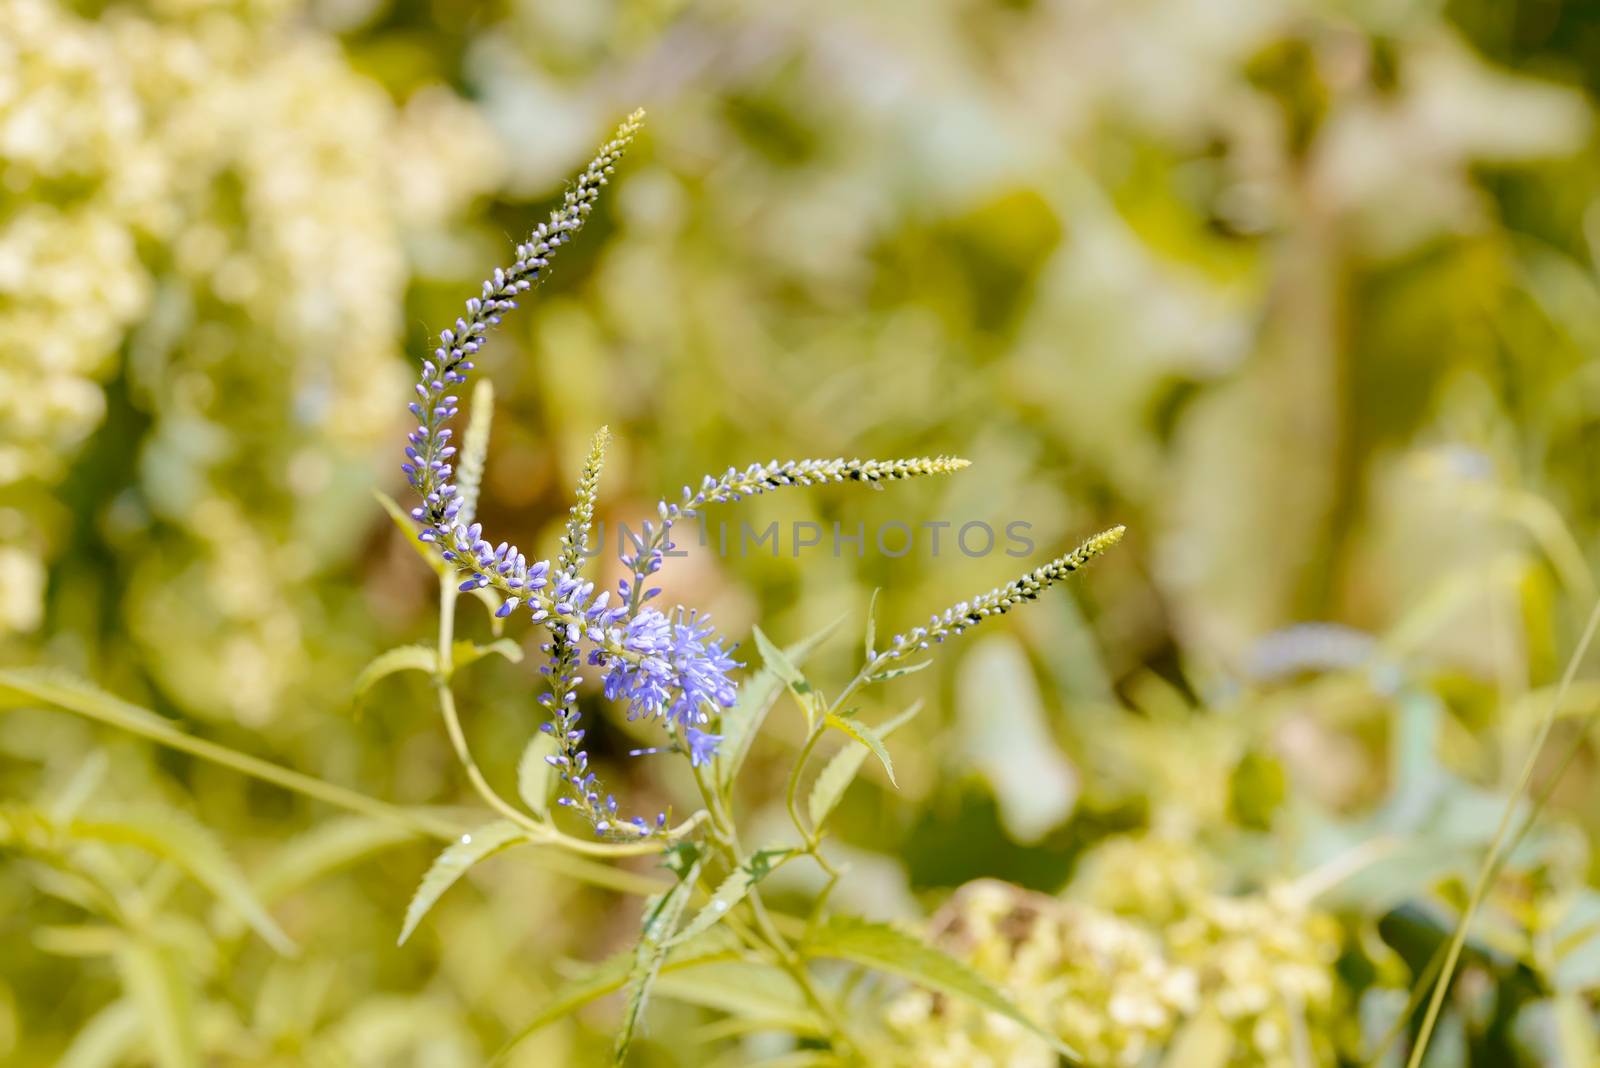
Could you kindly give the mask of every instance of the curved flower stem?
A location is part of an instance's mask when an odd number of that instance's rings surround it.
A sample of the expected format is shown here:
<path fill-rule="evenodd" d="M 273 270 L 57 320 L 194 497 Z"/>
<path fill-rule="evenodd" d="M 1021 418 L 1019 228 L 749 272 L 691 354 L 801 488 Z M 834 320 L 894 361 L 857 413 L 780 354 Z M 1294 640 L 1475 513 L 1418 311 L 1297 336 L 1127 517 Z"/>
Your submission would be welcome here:
<path fill-rule="evenodd" d="M 790 975 L 808 1002 L 828 1029 L 830 1038 L 839 1049 L 859 1060 L 863 1050 L 850 1032 L 837 1008 L 826 999 L 813 980 L 802 958 L 778 929 L 757 890 L 752 888 L 747 897 L 760 934 L 776 954 L 783 969 Z"/>
<path fill-rule="evenodd" d="M 823 901 L 843 872 L 820 852 L 822 833 L 821 827 L 807 827 L 801 818 L 798 805 L 798 792 L 802 773 L 816 746 L 826 732 L 826 715 L 815 724 L 803 745 L 789 776 L 785 798 L 787 810 L 792 821 L 805 843 L 805 851 L 829 877 L 829 882 L 823 896 Z"/>
<path fill-rule="evenodd" d="M 825 730 L 825 716 L 811 730 L 798 755 L 788 778 L 785 796 L 786 807 L 792 822 L 806 844 L 807 851 L 814 854 L 820 837 L 820 831 L 815 828 L 810 828 L 802 821 L 798 807 L 798 791 L 803 770 Z"/>

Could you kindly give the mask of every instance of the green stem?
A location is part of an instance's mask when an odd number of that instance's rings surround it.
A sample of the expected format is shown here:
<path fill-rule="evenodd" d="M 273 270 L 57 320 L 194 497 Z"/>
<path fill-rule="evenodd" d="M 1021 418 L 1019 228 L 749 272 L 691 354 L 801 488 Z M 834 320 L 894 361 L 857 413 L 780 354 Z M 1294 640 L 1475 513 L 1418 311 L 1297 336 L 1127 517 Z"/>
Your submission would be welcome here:
<path fill-rule="evenodd" d="M 1454 930 L 1417 1039 L 1406 1068 L 1419 1068 L 1435 1026 L 1473 919 L 1499 869 L 1499 863 L 1519 802 L 1531 783 L 1541 752 L 1557 718 L 1565 696 L 1600 624 L 1600 601 L 1590 614 L 1581 636 L 1567 664 L 1554 699 L 1538 730 L 1511 797 L 1508 801 L 1484 862 L 1480 869 L 1466 907 Z"/>
<path fill-rule="evenodd" d="M 811 730 L 797 757 L 788 779 L 785 797 L 786 807 L 792 822 L 806 844 L 807 852 L 815 854 L 819 838 L 816 829 L 808 828 L 801 818 L 798 807 L 798 791 L 803 770 L 826 729 L 826 715 Z"/>
<path fill-rule="evenodd" d="M 829 714 L 837 714 L 845 702 L 849 698 L 870 680 L 871 676 L 886 666 L 896 658 L 888 650 L 875 655 L 866 662 L 857 674 L 846 686 L 829 706 L 827 710 Z"/>
<path fill-rule="evenodd" d="M 836 1047 L 860 1059 L 862 1048 L 851 1034 L 841 1015 L 817 987 L 803 960 L 780 930 L 765 905 L 758 887 L 751 885 L 745 898 L 755 922 L 756 932 L 774 956 L 778 964 L 793 980 L 829 1032 L 829 1037 Z M 737 869 L 747 863 L 738 846 L 736 830 L 700 768 L 693 768 L 693 776 L 710 815 L 714 833 L 710 839 L 720 847 L 729 866 Z"/>

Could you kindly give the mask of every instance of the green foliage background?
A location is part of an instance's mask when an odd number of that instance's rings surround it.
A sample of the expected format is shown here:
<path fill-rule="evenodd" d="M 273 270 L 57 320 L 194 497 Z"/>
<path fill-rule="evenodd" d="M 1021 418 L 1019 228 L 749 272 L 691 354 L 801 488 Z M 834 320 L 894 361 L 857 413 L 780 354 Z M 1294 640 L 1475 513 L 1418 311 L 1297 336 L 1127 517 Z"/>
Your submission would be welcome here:
<path fill-rule="evenodd" d="M 792 641 L 878 598 L 878 633 L 893 633 L 1023 567 L 1007 556 L 878 552 L 869 533 L 888 521 L 1029 522 L 1040 560 L 1117 521 L 1130 536 L 1081 583 L 975 635 L 874 701 L 928 704 L 892 741 L 900 791 L 869 766 L 838 815 L 852 871 L 834 905 L 920 925 L 975 878 L 1086 901 L 1085 856 L 1120 843 L 1173 842 L 1217 868 L 1219 893 L 1295 883 L 1374 840 L 1396 843 L 1320 901 L 1339 926 L 1335 996 L 1310 1063 L 1359 1062 L 1450 928 L 1597 590 L 1600 430 L 1600 15 L 1590 3 L 920 1 L 816 4 L 163 0 L 142 4 L 0 0 L 0 664 L 60 667 L 202 736 L 394 803 L 453 811 L 472 802 L 421 682 L 386 678 L 357 707 L 355 676 L 382 649 L 429 638 L 435 586 L 368 492 L 404 490 L 397 468 L 410 363 L 623 112 L 643 104 L 651 120 L 586 232 L 480 360 L 499 396 L 481 513 L 488 528 L 551 550 L 594 428 L 614 432 L 600 518 L 613 533 L 701 474 L 776 456 L 963 454 L 972 470 L 875 494 L 837 488 L 758 499 L 715 518 L 867 527 L 866 551 L 690 555 L 675 566 L 669 598 L 712 610 L 725 633 Z M 637 898 L 590 886 L 529 852 L 476 868 L 401 949 L 393 938 L 434 845 L 14 694 L 0 718 L 0 1062 L 478 1065 L 561 991 L 572 967 L 623 948 L 637 932 Z M 1579 726 L 1600 695 L 1581 675 L 1562 705 L 1551 751 L 1579 746 L 1542 821 L 1497 880 L 1436 1041 L 1435 1063 L 1597 1065 L 1599 756 Z M 135 821 L 191 865 L 220 842 L 300 951 L 284 958 L 169 856 L 102 842 L 129 870 L 131 911 L 107 916 L 50 857 L 85 841 L 107 813 Z M 461 677 L 469 734 L 489 778 L 508 785 L 536 713 L 531 666 L 490 657 Z M 652 1007 L 638 1064 L 744 1063 L 779 1048 L 718 1035 L 704 995 Z M 604 1063 L 619 1007 L 605 1001 L 536 1033 L 512 1055 L 519 1065 Z M 635 735 L 592 694 L 596 748 L 642 807 L 691 800 L 685 783 L 623 756 Z M 741 794 L 758 821 L 781 821 L 775 783 L 804 730 L 795 710 L 770 717 Z M 848 675 L 853 639 L 818 652 L 817 672 Z M 488 620 L 466 603 L 461 627 L 487 641 Z M 1127 888 L 1100 904 L 1138 915 Z"/>

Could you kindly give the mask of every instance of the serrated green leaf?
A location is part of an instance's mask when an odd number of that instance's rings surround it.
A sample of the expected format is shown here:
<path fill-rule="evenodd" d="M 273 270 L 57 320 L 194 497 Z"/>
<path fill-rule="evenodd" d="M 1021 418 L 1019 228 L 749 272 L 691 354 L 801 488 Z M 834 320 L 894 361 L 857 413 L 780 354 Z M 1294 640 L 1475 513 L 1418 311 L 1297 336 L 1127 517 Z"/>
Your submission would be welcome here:
<path fill-rule="evenodd" d="M 842 798 L 862 766 L 869 752 L 868 748 L 847 744 L 824 768 L 815 781 L 808 799 L 808 810 L 813 829 L 821 827 Z M 917 715 L 923 705 L 919 700 L 878 728 L 879 739 L 887 739 L 894 731 Z"/>
<path fill-rule="evenodd" d="M 721 715 L 721 730 L 723 737 L 716 760 L 719 782 L 725 785 L 732 782 L 748 755 L 749 750 L 765 719 L 787 684 L 771 668 L 763 668 L 740 686 L 735 705 Z M 829 638 L 849 616 L 843 615 L 821 629 L 783 651 L 791 666 L 798 668 Z"/>
<path fill-rule="evenodd" d="M 499 655 L 514 664 L 523 661 L 524 651 L 520 645 L 508 638 L 503 638 L 483 646 L 468 640 L 456 641 L 452 647 L 452 664 L 457 669 L 468 666 L 490 655 Z"/>
<path fill-rule="evenodd" d="M 250 927 L 278 952 L 289 956 L 297 952 L 296 945 L 279 927 L 259 901 L 251 885 L 206 828 L 184 816 L 169 812 L 149 812 L 121 815 L 115 818 L 76 819 L 66 826 L 66 833 L 72 838 L 133 846 L 169 861 L 207 889 L 248 923 Z"/>
<path fill-rule="evenodd" d="M 752 627 L 752 635 L 762 656 L 765 667 L 777 675 L 786 685 L 806 716 L 808 733 L 814 727 L 817 715 L 821 712 L 821 705 L 815 690 L 786 653 L 773 644 L 758 627 Z"/>
<path fill-rule="evenodd" d="M 619 1065 L 623 1062 L 648 1000 L 652 986 L 663 965 L 673 933 L 689 901 L 701 862 L 696 858 L 680 874 L 680 881 L 665 893 L 647 903 L 640 940 L 634 949 L 627 981 L 624 1013 L 614 1045 L 613 1060 Z"/>
<path fill-rule="evenodd" d="M 659 976 L 656 986 L 656 996 L 716 1010 L 742 1019 L 759 1018 L 765 1021 L 767 1029 L 781 1029 L 800 1036 L 816 1036 L 824 1033 L 824 1025 L 805 1002 L 803 994 L 788 975 L 770 964 L 739 961 L 706 962 Z"/>
<path fill-rule="evenodd" d="M 887 681 L 921 671 L 931 665 L 933 661 L 929 660 L 877 673 L 869 677 L 869 682 L 875 683 Z"/>
<path fill-rule="evenodd" d="M 751 888 L 793 856 L 792 850 L 764 850 L 729 874 L 716 889 L 710 898 L 672 940 L 673 945 L 689 941 L 713 927 L 731 912 L 748 894 Z"/>
<path fill-rule="evenodd" d="M 508 820 L 497 820 L 465 834 L 444 849 L 426 872 L 409 904 L 397 944 L 403 945 L 426 914 L 443 894 L 473 865 L 498 852 L 526 840 L 524 832 Z"/>
<path fill-rule="evenodd" d="M 891 784 L 898 788 L 891 758 L 882 739 L 874 729 L 857 720 L 831 713 L 826 716 L 825 722 L 828 727 L 839 730 L 866 747 L 878 758 L 890 780 Z"/>
<path fill-rule="evenodd" d="M 614 955 L 577 976 L 561 984 L 559 996 L 544 1007 L 530 1020 L 499 1050 L 491 1065 L 499 1065 L 518 1044 L 541 1028 L 604 996 L 620 989 L 625 985 L 633 967 L 634 951 L 629 950 Z M 694 940 L 669 949 L 660 969 L 661 973 L 672 972 L 712 961 L 730 961 L 739 959 L 740 953 L 737 940 L 726 928 L 713 928 Z"/>
<path fill-rule="evenodd" d="M 558 744 L 552 735 L 540 730 L 527 743 L 519 761 L 517 781 L 519 795 L 531 812 L 543 819 L 548 813 L 552 788 L 556 779 L 556 771 L 545 758 L 556 755 Z"/>
<path fill-rule="evenodd" d="M 975 1005 L 1008 1018 L 1047 1041 L 1057 1052 L 1081 1064 L 1081 1056 L 1052 1032 L 1039 1026 L 1021 1011 L 1008 996 L 962 962 L 896 927 L 837 914 L 814 928 L 800 945 L 805 956 L 845 960 L 903 978 L 930 990 L 969 1001 Z"/>
<path fill-rule="evenodd" d="M 191 1068 L 200 1064 L 198 1041 L 195 1031 L 190 994 L 167 950 L 149 941 L 130 939 L 117 957 L 119 974 L 128 997 L 136 1006 L 156 1064 L 161 1068 Z"/>
<path fill-rule="evenodd" d="M 438 665 L 437 655 L 434 649 L 421 645 L 413 644 L 392 648 L 376 656 L 357 676 L 354 689 L 355 699 L 359 704 L 372 686 L 385 677 L 404 671 L 419 671 L 430 675 L 437 671 Z"/>
<path fill-rule="evenodd" d="M 810 692 L 811 688 L 804 676 L 783 650 L 779 649 L 758 627 L 752 627 L 752 636 L 763 660 L 764 666 L 774 672 L 786 685 L 800 693 Z"/>

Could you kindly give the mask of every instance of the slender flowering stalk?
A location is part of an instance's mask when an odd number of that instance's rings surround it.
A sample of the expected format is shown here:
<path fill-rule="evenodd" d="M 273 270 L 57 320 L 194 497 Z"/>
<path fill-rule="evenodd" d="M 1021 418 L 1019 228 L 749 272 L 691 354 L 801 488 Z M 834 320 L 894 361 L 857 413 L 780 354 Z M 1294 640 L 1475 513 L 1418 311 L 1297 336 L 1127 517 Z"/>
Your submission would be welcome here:
<path fill-rule="evenodd" d="M 1120 525 L 1094 535 L 1070 552 L 976 598 L 959 603 L 931 617 L 929 623 L 894 637 L 882 651 L 870 651 L 864 666 L 826 707 L 828 716 L 817 717 L 789 776 L 785 800 L 792 821 L 806 842 L 809 852 L 821 862 L 821 855 L 816 852 L 820 831 L 801 820 L 797 804 L 797 793 L 804 769 L 814 748 L 829 727 L 829 722 L 855 693 L 868 684 L 916 669 L 895 667 L 916 653 L 961 633 L 991 617 L 1002 615 L 1019 605 L 1037 599 L 1046 589 L 1068 577 L 1120 541 L 1126 529 Z"/>
<path fill-rule="evenodd" d="M 595 434 L 577 486 L 575 503 L 570 511 L 567 525 L 561 540 L 561 548 L 557 564 L 558 570 L 566 574 L 576 574 L 581 567 L 598 497 L 598 486 L 610 437 L 608 427 L 602 426 Z"/>
<path fill-rule="evenodd" d="M 550 658 L 543 671 L 548 677 L 549 691 L 539 699 L 549 714 L 541 729 L 555 737 L 557 753 L 548 758 L 571 793 L 559 799 L 562 805 L 578 810 L 601 834 L 608 830 L 616 810 L 615 798 L 604 793 L 581 745 L 585 732 L 581 726 L 577 698 L 579 649 L 564 629 L 556 628 L 543 648 Z M 576 496 L 561 543 L 557 566 L 563 575 L 576 575 L 592 521 L 610 431 L 604 426 L 596 433 L 579 479 Z"/>
<path fill-rule="evenodd" d="M 659 523 L 646 523 L 633 551 L 621 559 L 633 574 L 619 583 L 619 591 L 634 610 L 660 591 L 646 586 L 646 580 L 661 569 L 666 553 L 677 547 L 670 540 L 671 527 L 678 519 L 695 517 L 706 504 L 734 502 L 772 490 L 793 486 L 807 486 L 854 481 L 874 485 L 928 475 L 952 473 L 970 465 L 966 459 L 940 456 L 898 460 L 812 459 L 753 464 L 743 470 L 731 467 L 721 477 L 705 476 L 697 490 L 684 486 L 681 502 L 661 501 L 658 507 Z"/>
<path fill-rule="evenodd" d="M 577 701 L 579 647 L 567 628 L 553 627 L 549 641 L 541 647 L 548 655 L 548 665 L 541 670 L 548 678 L 548 691 L 539 698 L 549 716 L 540 728 L 554 737 L 558 752 L 547 758 L 569 791 L 558 803 L 578 812 L 602 835 L 612 834 L 625 825 L 635 835 L 648 835 L 666 830 L 667 813 L 659 813 L 652 824 L 641 817 L 619 818 L 616 797 L 605 792 L 582 744 L 585 734 Z M 610 432 L 604 426 L 596 433 L 579 479 L 576 496 L 561 543 L 557 564 L 562 581 L 571 581 L 580 569 L 592 522 Z M 611 664 L 613 674 L 628 662 L 596 648 L 591 662 Z M 666 670 L 657 707 L 670 699 L 675 676 Z M 628 623 L 631 630 L 638 622 L 637 617 Z"/>
<path fill-rule="evenodd" d="M 483 296 L 467 301 L 466 316 L 440 334 L 440 347 L 423 364 L 417 400 L 409 406 L 421 423 L 408 437 L 407 462 L 402 468 L 423 502 L 410 514 L 423 525 L 418 539 L 437 546 L 442 556 L 466 577 L 462 590 L 492 587 L 505 599 L 499 611 L 503 617 L 527 602 L 536 621 L 566 632 L 573 642 L 584 636 L 603 638 L 605 629 L 625 613 L 608 608 L 608 595 L 592 596 L 592 585 L 569 578 L 575 569 L 558 570 L 553 583 L 549 562 L 530 563 L 514 544 L 490 545 L 471 516 L 476 477 L 459 485 L 452 481 L 454 449 L 448 424 L 458 413 L 458 398 L 452 391 L 464 384 L 489 328 L 516 306 L 514 298 L 541 280 L 553 254 L 580 230 L 614 167 L 642 124 L 643 112 L 638 110 L 625 120 L 567 192 L 562 205 L 516 249 L 516 261 L 484 283 Z M 612 653 L 623 652 L 613 643 Z"/>
<path fill-rule="evenodd" d="M 466 301 L 466 315 L 439 334 L 440 344 L 429 361 L 425 359 L 416 389 L 419 399 L 409 406 L 421 425 L 410 435 L 405 472 L 424 503 L 412 514 L 426 525 L 424 540 L 441 540 L 460 514 L 462 504 L 457 487 L 451 481 L 453 448 L 447 423 L 457 414 L 457 398 L 452 391 L 463 385 L 490 327 L 516 307 L 516 297 L 541 280 L 553 254 L 579 232 L 614 167 L 642 125 L 643 110 L 630 114 L 569 189 L 562 204 L 517 247 L 515 261 L 484 282 L 481 296 Z"/>
<path fill-rule="evenodd" d="M 487 451 L 494 400 L 493 386 L 488 379 L 480 379 L 475 385 L 472 397 L 472 407 L 460 457 L 459 471 L 456 483 L 461 506 L 459 516 L 463 522 L 470 523 L 475 516 Z"/>
<path fill-rule="evenodd" d="M 875 674 L 949 637 L 957 635 L 991 617 L 1002 615 L 1019 605 L 1037 598 L 1044 590 L 1064 579 L 1119 542 L 1126 528 L 1119 525 L 1091 537 L 1070 552 L 970 601 L 963 601 L 930 618 L 929 623 L 897 636 L 869 664 L 865 674 Z"/>
<path fill-rule="evenodd" d="M 606 438 L 604 432 L 596 439 L 555 569 L 548 560 L 531 562 L 514 544 L 491 544 L 472 519 L 481 465 L 464 463 L 461 482 L 452 481 L 456 451 L 448 424 L 459 412 L 456 391 L 464 384 L 488 332 L 543 275 L 552 255 L 581 229 L 609 175 L 641 125 L 643 112 L 634 112 L 567 191 L 562 205 L 516 249 L 516 260 L 484 283 L 482 295 L 467 302 L 465 316 L 439 335 L 440 345 L 425 362 L 410 409 L 420 422 L 408 438 L 404 471 L 422 501 L 411 514 L 423 526 L 418 539 L 433 545 L 461 577 L 461 591 L 491 588 L 504 598 L 496 614 L 504 618 L 522 606 L 548 631 L 550 690 L 544 699 L 552 714 L 545 728 L 558 735 L 558 752 L 550 758 L 574 793 L 570 799 L 603 834 L 613 830 L 616 801 L 601 797 L 577 727 L 576 692 L 580 641 L 593 645 L 589 661 L 622 672 L 661 674 L 661 658 L 619 625 L 631 614 L 577 575 L 590 522 Z M 654 715 L 691 693 L 698 704 L 712 674 L 725 670 L 723 659 L 712 655 L 696 628 L 687 628 L 688 646 L 670 624 L 671 648 L 682 654 L 669 660 L 659 703 L 634 709 Z M 658 627 L 664 618 L 652 610 L 639 626 L 644 632 Z M 724 676 L 709 691 L 718 696 L 733 689 Z M 636 831 L 650 833 L 644 820 L 633 820 Z"/>

